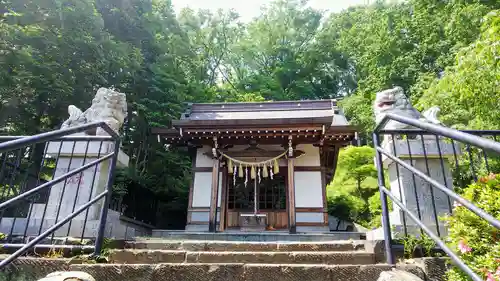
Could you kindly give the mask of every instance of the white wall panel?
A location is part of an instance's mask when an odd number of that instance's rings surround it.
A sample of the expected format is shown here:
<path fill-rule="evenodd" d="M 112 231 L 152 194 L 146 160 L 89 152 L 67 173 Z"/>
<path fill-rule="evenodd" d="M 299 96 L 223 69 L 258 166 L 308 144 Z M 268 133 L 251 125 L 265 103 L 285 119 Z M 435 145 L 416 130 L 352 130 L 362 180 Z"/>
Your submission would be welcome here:
<path fill-rule="evenodd" d="M 192 207 L 210 207 L 211 190 L 212 178 L 212 172 L 196 172 L 194 181 L 193 190 L 193 196 Z M 218 206 L 219 208 L 221 203 L 222 183 L 222 172 L 220 172 L 218 196 Z"/>
<path fill-rule="evenodd" d="M 297 150 L 301 150 L 305 152 L 305 154 L 304 154 L 295 160 L 295 166 L 312 166 L 316 167 L 320 166 L 320 162 L 319 147 L 316 147 L 311 144 L 302 144 L 304 145 L 299 145 L 297 146 Z"/>
<path fill-rule="evenodd" d="M 323 213 L 296 212 L 296 222 L 307 222 L 322 223 L 324 222 L 324 218 Z"/>
<path fill-rule="evenodd" d="M 211 188 L 212 176 L 212 172 L 196 172 L 194 177 L 193 194 L 192 207 L 210 207 Z"/>
<path fill-rule="evenodd" d="M 213 159 L 210 157 L 204 154 L 204 153 L 211 152 L 211 148 L 208 146 L 203 146 L 203 148 L 197 149 L 196 162 L 196 167 L 212 167 L 213 165 Z"/>
<path fill-rule="evenodd" d="M 313 171 L 301 172 L 298 171 L 294 173 L 295 179 L 295 193 L 296 207 L 311 208 L 319 208 L 323 207 L 323 193 L 321 179 L 321 172 L 317 171 Z"/>

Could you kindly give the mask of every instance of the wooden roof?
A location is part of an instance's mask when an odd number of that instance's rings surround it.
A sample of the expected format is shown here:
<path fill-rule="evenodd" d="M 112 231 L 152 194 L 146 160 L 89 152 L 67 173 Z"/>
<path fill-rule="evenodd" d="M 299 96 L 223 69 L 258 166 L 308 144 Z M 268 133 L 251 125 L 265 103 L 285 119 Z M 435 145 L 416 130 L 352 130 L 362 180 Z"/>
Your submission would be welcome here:
<path fill-rule="evenodd" d="M 181 119 L 172 122 L 173 128 L 154 128 L 152 132 L 164 138 L 168 143 L 181 145 L 193 142 L 200 144 L 205 144 L 213 143 L 213 137 L 217 138 L 219 143 L 237 144 L 246 142 L 250 139 L 255 139 L 265 143 L 281 143 L 291 135 L 296 143 L 340 142 L 344 143 L 353 140 L 356 129 L 349 124 L 335 100 L 314 100 L 310 101 L 253 102 L 249 103 L 210 103 L 190 104 L 186 112 L 182 114 Z"/>

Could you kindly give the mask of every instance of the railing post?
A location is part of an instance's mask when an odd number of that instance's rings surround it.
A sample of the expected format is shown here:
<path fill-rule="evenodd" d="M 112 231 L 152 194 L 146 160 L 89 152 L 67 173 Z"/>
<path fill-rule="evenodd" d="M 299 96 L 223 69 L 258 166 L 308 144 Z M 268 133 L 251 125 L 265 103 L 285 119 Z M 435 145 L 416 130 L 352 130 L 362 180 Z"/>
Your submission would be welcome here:
<path fill-rule="evenodd" d="M 386 259 L 388 264 L 395 264 L 394 256 L 392 250 L 392 241 L 389 216 L 389 212 L 387 200 L 387 196 L 383 189 L 379 188 L 382 210 L 382 226 L 384 233 L 385 250 L 386 254 Z M 376 165 L 378 177 L 378 183 L 379 187 L 385 186 L 385 182 L 383 168 L 382 155 L 377 149 L 380 145 L 380 139 L 378 133 L 374 132 L 373 137 L 374 146 L 376 150 Z"/>
<path fill-rule="evenodd" d="M 106 194 L 100 215 L 99 226 L 97 235 L 95 245 L 94 255 L 96 256 L 100 255 L 102 248 L 104 240 L 104 235 L 109 206 L 108 206 L 112 196 L 112 192 L 114 176 L 117 164 L 118 157 L 120 146 L 120 142 L 119 138 L 115 141 L 114 154 L 112 158 L 111 157 L 111 162 L 109 168 L 108 176 L 107 185 L 106 189 L 108 193 Z"/>

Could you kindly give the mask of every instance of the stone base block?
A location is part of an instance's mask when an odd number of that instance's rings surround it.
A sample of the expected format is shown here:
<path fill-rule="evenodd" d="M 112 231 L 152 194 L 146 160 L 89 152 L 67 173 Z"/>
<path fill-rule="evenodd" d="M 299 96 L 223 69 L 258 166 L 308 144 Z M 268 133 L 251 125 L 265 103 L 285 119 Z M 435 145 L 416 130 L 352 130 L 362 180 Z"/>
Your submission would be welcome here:
<path fill-rule="evenodd" d="M 239 219 L 240 225 L 240 231 L 257 232 L 266 230 L 267 222 L 267 217 L 266 215 L 256 214 L 241 214 Z"/>

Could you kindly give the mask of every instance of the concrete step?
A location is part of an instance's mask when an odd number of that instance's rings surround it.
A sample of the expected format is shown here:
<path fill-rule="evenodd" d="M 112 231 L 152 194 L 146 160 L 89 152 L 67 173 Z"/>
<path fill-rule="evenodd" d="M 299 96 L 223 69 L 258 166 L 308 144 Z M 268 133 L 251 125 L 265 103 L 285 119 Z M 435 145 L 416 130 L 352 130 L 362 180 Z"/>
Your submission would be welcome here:
<path fill-rule="evenodd" d="M 360 251 L 355 251 L 333 252 L 329 251 L 309 252 L 305 251 L 295 252 L 264 252 L 256 251 L 234 252 L 216 252 L 194 251 L 166 250 L 111 250 L 109 258 L 110 263 L 139 264 L 172 263 L 234 263 L 267 264 L 330 264 L 343 265 L 350 264 L 354 265 L 369 264 L 375 263 L 375 258 L 374 254 Z"/>
<path fill-rule="evenodd" d="M 186 281 L 297 281 L 376 281 L 382 271 L 392 270 L 393 266 L 379 264 L 375 265 L 321 265 L 257 264 L 184 264 L 164 264 L 121 265 L 115 264 L 92 264 L 72 265 L 70 270 L 83 271 L 89 273 L 97 280 L 102 281 L 177 281 L 181 280 Z M 424 276 L 421 269 L 415 266 L 404 266 L 402 269 L 415 273 L 423 278 Z"/>
<path fill-rule="evenodd" d="M 172 240 L 195 240 L 218 241 L 252 241 L 256 242 L 273 241 L 290 241 L 305 242 L 320 241 L 351 240 L 363 240 L 366 238 L 366 234 L 361 232 L 341 232 L 319 233 L 306 233 L 290 234 L 287 232 L 238 232 L 234 233 L 228 232 L 219 233 L 197 232 L 176 231 L 155 229 L 151 232 L 154 238 L 160 238 Z"/>
<path fill-rule="evenodd" d="M 180 241 L 157 239 L 148 239 L 146 240 L 129 241 L 125 243 L 125 248 L 136 249 L 165 250 L 203 251 L 263 251 L 280 252 L 303 251 L 352 251 L 365 250 L 364 241 L 345 240 L 341 240 L 330 242 L 251 242 L 229 241 L 198 241 L 192 240 L 184 241 Z"/>

